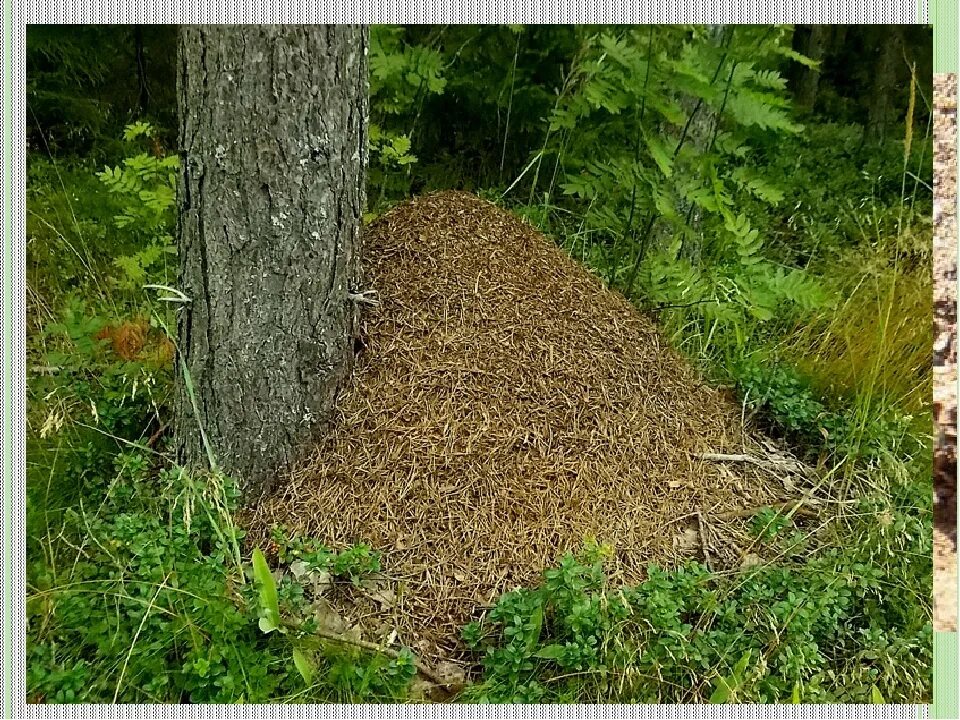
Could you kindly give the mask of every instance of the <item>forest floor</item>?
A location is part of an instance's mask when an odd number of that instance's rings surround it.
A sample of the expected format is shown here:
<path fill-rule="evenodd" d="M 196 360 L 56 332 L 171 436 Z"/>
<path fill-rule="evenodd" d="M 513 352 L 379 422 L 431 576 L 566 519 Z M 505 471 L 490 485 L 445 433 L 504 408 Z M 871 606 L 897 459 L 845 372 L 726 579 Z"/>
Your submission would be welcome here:
<path fill-rule="evenodd" d="M 957 348 L 956 335 L 957 305 L 957 91 L 957 74 L 937 74 L 934 80 L 934 117 L 935 147 L 934 170 L 935 195 L 934 216 L 934 298 L 935 328 L 934 357 L 934 410 L 937 423 L 937 445 L 935 453 L 935 593 L 934 604 L 935 626 L 937 631 L 957 631 L 957 536 L 956 503 Z"/>

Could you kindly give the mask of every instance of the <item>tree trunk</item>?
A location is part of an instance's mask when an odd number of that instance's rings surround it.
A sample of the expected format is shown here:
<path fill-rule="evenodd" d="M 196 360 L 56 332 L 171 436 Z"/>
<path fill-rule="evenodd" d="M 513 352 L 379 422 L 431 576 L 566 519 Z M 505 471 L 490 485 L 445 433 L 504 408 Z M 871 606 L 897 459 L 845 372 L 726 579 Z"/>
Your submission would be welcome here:
<path fill-rule="evenodd" d="M 799 70 L 799 77 L 794 99 L 796 106 L 809 110 L 813 110 L 818 94 L 821 71 L 817 69 L 801 66 Z M 802 54 L 815 61 L 823 61 L 833 27 L 824 25 L 813 25 L 808 27 L 799 50 Z"/>
<path fill-rule="evenodd" d="M 899 67 L 903 62 L 903 36 L 900 26 L 893 25 L 886 27 L 878 27 L 873 35 L 877 44 L 878 59 L 873 74 L 873 81 L 868 100 L 868 119 L 865 137 L 865 141 L 880 143 L 884 141 L 887 129 L 896 119 L 897 110 L 895 98 Z"/>
<path fill-rule="evenodd" d="M 687 134 L 683 144 L 696 149 L 700 153 L 708 153 L 716 124 L 720 119 L 718 112 L 707 104 L 685 95 L 679 102 L 690 118 Z M 737 26 L 722 24 L 708 26 L 708 41 L 718 48 L 721 59 L 715 69 L 711 84 L 722 88 L 728 82 L 733 62 L 728 56 L 727 50 L 732 42 Z M 695 203 L 682 199 L 678 211 L 685 216 L 685 226 L 692 231 L 682 245 L 682 255 L 695 264 L 699 264 L 703 248 L 703 237 L 701 229 L 702 211 Z M 668 238 L 677 232 L 676 228 L 669 228 L 662 225 L 661 235 L 657 242 L 658 246 L 663 246 Z"/>
<path fill-rule="evenodd" d="M 147 79 L 146 60 L 143 38 L 143 30 L 141 25 L 136 25 L 134 29 L 135 53 L 137 67 L 138 89 L 138 110 L 141 117 L 147 112 L 149 101 L 149 87 Z"/>
<path fill-rule="evenodd" d="M 276 477 L 292 467 L 320 430 L 350 369 L 358 308 L 349 295 L 359 287 L 359 231 L 364 202 L 368 105 L 366 28 L 353 26 L 193 26 L 180 29 L 178 87 L 181 170 L 179 190 L 180 284 L 188 299 L 179 318 L 179 353 L 189 377 L 179 377 L 175 411 L 177 452 L 185 467 L 207 467 L 207 445 L 220 469 L 237 479 L 248 502 L 269 491 Z"/>

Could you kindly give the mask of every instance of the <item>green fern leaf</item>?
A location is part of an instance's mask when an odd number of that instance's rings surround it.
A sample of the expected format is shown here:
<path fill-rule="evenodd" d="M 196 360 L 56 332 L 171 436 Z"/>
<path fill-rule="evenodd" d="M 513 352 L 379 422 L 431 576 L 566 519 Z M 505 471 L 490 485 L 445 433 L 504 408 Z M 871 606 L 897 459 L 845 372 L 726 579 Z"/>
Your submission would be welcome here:
<path fill-rule="evenodd" d="M 661 139 L 654 135 L 648 133 L 644 133 L 644 140 L 650 154 L 663 174 L 667 177 L 671 177 L 673 170 L 673 153 L 667 147 Z"/>

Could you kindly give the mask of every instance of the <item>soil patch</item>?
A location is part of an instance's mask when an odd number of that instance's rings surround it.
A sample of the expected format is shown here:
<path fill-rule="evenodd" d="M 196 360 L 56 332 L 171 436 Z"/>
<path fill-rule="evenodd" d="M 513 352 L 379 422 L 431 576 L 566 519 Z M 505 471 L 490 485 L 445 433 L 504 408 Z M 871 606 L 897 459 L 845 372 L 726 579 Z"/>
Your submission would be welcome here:
<path fill-rule="evenodd" d="M 446 192 L 415 199 L 393 209 L 366 231 L 364 250 L 365 285 L 377 292 L 380 305 L 363 310 L 364 345 L 350 383 L 341 396 L 331 430 L 310 461 L 249 519 L 251 541 L 264 540 L 265 528 L 277 523 L 316 536 L 335 548 L 362 541 L 383 552 L 382 566 L 394 592 L 354 600 L 350 621 L 430 655 L 456 656 L 460 627 L 503 592 L 539 581 L 542 571 L 590 539 L 613 546 L 613 582 L 639 583 L 649 562 L 672 565 L 695 556 L 717 567 L 735 567 L 758 552 L 743 529 L 746 509 L 798 497 L 800 488 L 750 463 L 706 460 L 699 453 L 770 455 L 744 432 L 741 407 L 705 384 L 659 334 L 651 321 L 524 221 L 468 193 Z"/>

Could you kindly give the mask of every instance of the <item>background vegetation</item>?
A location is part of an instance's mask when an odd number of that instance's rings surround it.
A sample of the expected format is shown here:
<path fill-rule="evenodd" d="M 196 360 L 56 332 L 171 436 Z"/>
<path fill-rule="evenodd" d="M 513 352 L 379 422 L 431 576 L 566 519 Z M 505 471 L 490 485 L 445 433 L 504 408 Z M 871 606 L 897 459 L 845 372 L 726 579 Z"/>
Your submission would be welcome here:
<path fill-rule="evenodd" d="M 931 33 L 928 27 L 416 27 L 371 28 L 371 157 L 368 219 L 409 195 L 437 188 L 467 188 L 519 212 L 659 321 L 665 333 L 712 381 L 728 386 L 755 421 L 819 467 L 832 508 L 815 528 L 798 526 L 792 513 L 761 512 L 753 520 L 758 542 L 775 549 L 780 562 L 715 574 L 700 565 L 651 570 L 641 587 L 612 588 L 602 574 L 606 547 L 590 547 L 546 573 L 542 586 L 510 592 L 462 634 L 479 670 L 459 698 L 476 701 L 929 702 L 931 689 L 931 81 Z M 330 637 L 303 592 L 309 582 L 357 583 L 379 567 L 375 550 L 361 546 L 339 554 L 277 530 L 274 574 L 243 548 L 230 478 L 189 476 L 168 461 L 164 444 L 174 354 L 169 286 L 175 286 L 175 27 L 30 27 L 28 35 L 28 701 L 58 702 L 391 700 L 417 697 L 415 657 L 406 650 L 388 653 Z"/>

